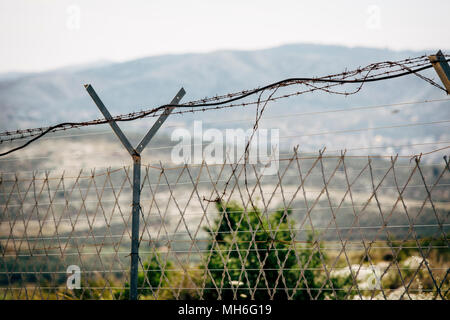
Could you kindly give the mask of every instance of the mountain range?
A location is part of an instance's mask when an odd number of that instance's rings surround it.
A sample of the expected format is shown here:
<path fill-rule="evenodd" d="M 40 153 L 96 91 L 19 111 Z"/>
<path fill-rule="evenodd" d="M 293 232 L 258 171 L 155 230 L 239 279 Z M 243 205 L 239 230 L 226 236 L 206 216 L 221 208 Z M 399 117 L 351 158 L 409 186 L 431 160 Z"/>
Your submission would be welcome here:
<path fill-rule="evenodd" d="M 102 62 L 81 66 L 70 67 L 39 73 L 12 73 L 0 75 L 0 131 L 46 126 L 65 121 L 81 121 L 99 118 L 100 114 L 82 85 L 90 82 L 113 115 L 147 109 L 169 102 L 180 88 L 184 87 L 187 93 L 182 101 L 189 101 L 213 95 L 249 89 L 290 77 L 307 77 L 324 76 L 376 62 L 389 60 L 393 61 L 435 52 L 394 51 L 382 49 L 305 44 L 292 44 L 269 49 L 250 51 L 222 51 L 200 54 L 188 54 L 153 56 L 120 63 Z M 298 144 L 309 150 L 316 150 L 321 147 L 348 148 L 371 145 L 391 146 L 426 143 L 449 140 L 448 125 L 444 124 L 356 131 L 355 133 L 318 135 L 316 133 L 401 125 L 445 120 L 449 118 L 449 104 L 444 93 L 415 76 L 410 75 L 402 78 L 367 84 L 358 94 L 346 97 L 322 92 L 308 93 L 269 104 L 261 125 L 268 128 L 279 128 L 282 144 L 287 147 Z M 206 126 L 220 128 L 234 127 L 252 128 L 255 111 L 255 107 L 229 109 L 184 115 L 171 115 L 168 128 L 179 126 L 192 128 L 192 120 L 203 120 Z M 391 106 L 372 110 L 309 115 L 298 115 L 303 113 L 379 105 L 391 104 Z M 144 133 L 143 128 L 150 127 L 149 120 L 127 125 L 130 131 Z M 444 100 L 439 102 L 392 106 L 396 103 L 420 101 L 431 99 Z M 440 82 L 432 68 L 422 73 Z M 412 150 L 393 148 L 393 152 Z M 166 129 L 163 134 L 171 134 Z"/>

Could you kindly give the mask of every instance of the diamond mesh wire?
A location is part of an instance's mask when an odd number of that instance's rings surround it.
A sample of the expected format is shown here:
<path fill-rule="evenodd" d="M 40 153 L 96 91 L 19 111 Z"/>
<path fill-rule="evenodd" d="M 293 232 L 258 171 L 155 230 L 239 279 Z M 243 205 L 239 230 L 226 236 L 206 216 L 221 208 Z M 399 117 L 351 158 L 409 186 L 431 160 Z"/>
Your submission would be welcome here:
<path fill-rule="evenodd" d="M 448 164 L 425 164 L 418 159 L 408 162 L 394 157 L 390 159 L 325 156 L 300 157 L 295 150 L 290 158 L 279 161 L 279 171 L 273 175 L 265 174 L 264 167 L 250 164 L 203 164 L 168 167 L 143 166 L 141 181 L 141 208 L 138 291 L 141 299 L 449 299 L 449 258 L 448 229 L 450 181 Z M 47 173 L 13 177 L 2 174 L 0 182 L 0 255 L 0 299 L 128 299 L 131 240 L 132 175 L 130 166 L 114 170 L 81 172 L 72 176 Z M 68 266 L 79 266 L 80 288 L 68 288 Z"/>

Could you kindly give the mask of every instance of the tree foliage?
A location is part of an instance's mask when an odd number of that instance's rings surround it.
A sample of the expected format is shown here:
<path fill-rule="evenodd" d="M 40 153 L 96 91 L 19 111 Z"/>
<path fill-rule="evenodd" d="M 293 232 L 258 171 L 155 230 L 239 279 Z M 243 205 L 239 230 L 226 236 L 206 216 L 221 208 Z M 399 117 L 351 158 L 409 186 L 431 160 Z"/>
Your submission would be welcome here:
<path fill-rule="evenodd" d="M 330 294 L 331 288 L 337 289 L 352 282 L 350 278 L 339 279 L 320 276 L 322 269 L 328 258 L 315 240 L 313 232 L 308 232 L 306 246 L 300 247 L 292 241 L 295 222 L 291 219 L 292 209 L 281 209 L 264 216 L 258 208 L 245 211 L 237 202 L 231 202 L 225 205 L 221 202 L 217 202 L 216 207 L 220 215 L 215 219 L 213 227 L 205 230 L 211 235 L 207 250 L 212 252 L 206 256 L 205 268 L 208 275 L 206 287 L 211 289 L 205 290 L 204 299 L 254 299 L 258 300 L 267 299 L 308 299 L 340 298 L 343 292 L 335 289 L 333 295 Z M 272 234 L 265 233 L 272 229 Z M 322 291 L 316 289 L 323 287 Z"/>

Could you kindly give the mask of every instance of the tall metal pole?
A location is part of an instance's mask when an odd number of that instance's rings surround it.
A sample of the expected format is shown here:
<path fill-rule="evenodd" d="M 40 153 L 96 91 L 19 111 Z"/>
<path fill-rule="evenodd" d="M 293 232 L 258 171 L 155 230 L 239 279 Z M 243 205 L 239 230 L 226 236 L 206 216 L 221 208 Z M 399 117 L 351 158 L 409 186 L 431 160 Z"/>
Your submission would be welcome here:
<path fill-rule="evenodd" d="M 90 84 L 84 85 L 93 100 L 110 125 L 114 132 L 132 157 L 133 161 L 132 218 L 131 254 L 130 277 L 130 293 L 129 300 L 138 300 L 138 277 L 139 255 L 139 238 L 140 202 L 141 184 L 140 180 L 141 176 L 141 153 L 173 110 L 174 106 L 167 107 L 141 141 L 136 148 L 132 147 L 129 141 L 120 128 L 116 123 L 107 109 Z M 169 105 L 177 105 L 185 94 L 185 91 L 182 87 Z"/>
<path fill-rule="evenodd" d="M 141 170 L 141 156 L 136 153 L 133 157 L 133 173 L 132 216 L 132 229 L 131 258 L 130 281 L 130 300 L 137 300 L 138 296 L 138 289 L 137 291 L 138 283 L 138 278 L 139 248 L 139 231 L 140 209 L 140 198 L 141 188 L 140 184 Z"/>

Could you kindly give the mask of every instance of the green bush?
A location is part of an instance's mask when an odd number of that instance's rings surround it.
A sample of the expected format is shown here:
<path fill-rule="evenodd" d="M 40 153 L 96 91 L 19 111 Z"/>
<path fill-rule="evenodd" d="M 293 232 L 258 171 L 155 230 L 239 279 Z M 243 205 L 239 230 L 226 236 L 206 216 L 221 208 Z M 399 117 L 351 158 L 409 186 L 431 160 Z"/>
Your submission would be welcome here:
<path fill-rule="evenodd" d="M 351 284 L 351 277 L 326 279 L 323 275 L 322 265 L 327 261 L 327 257 L 322 250 L 316 250 L 320 244 L 315 242 L 313 233 L 309 232 L 307 237 L 306 246 L 298 247 L 292 243 L 292 238 L 289 229 L 295 229 L 295 222 L 289 218 L 292 212 L 290 209 L 281 209 L 270 214 L 267 218 L 262 216 L 259 208 L 254 208 L 245 214 L 244 209 L 235 202 L 229 203 L 225 206 L 222 202 L 217 202 L 216 207 L 219 213 L 211 229 L 205 229 L 211 235 L 207 250 L 213 252 L 205 256 L 206 261 L 203 265 L 207 274 L 206 288 L 213 288 L 204 291 L 204 299 L 249 299 L 253 298 L 257 300 L 270 299 L 309 299 L 342 298 L 347 293 L 343 290 L 336 290 L 336 294 L 332 295 L 330 290 L 332 286 L 337 289 Z M 265 230 L 278 230 L 272 240 Z M 238 287 L 235 295 L 232 289 Z M 234 238 L 232 233 L 238 231 Z M 315 289 L 323 287 L 323 291 Z M 309 294 L 307 288 L 312 289 Z M 263 269 L 264 273 L 259 272 Z"/>

